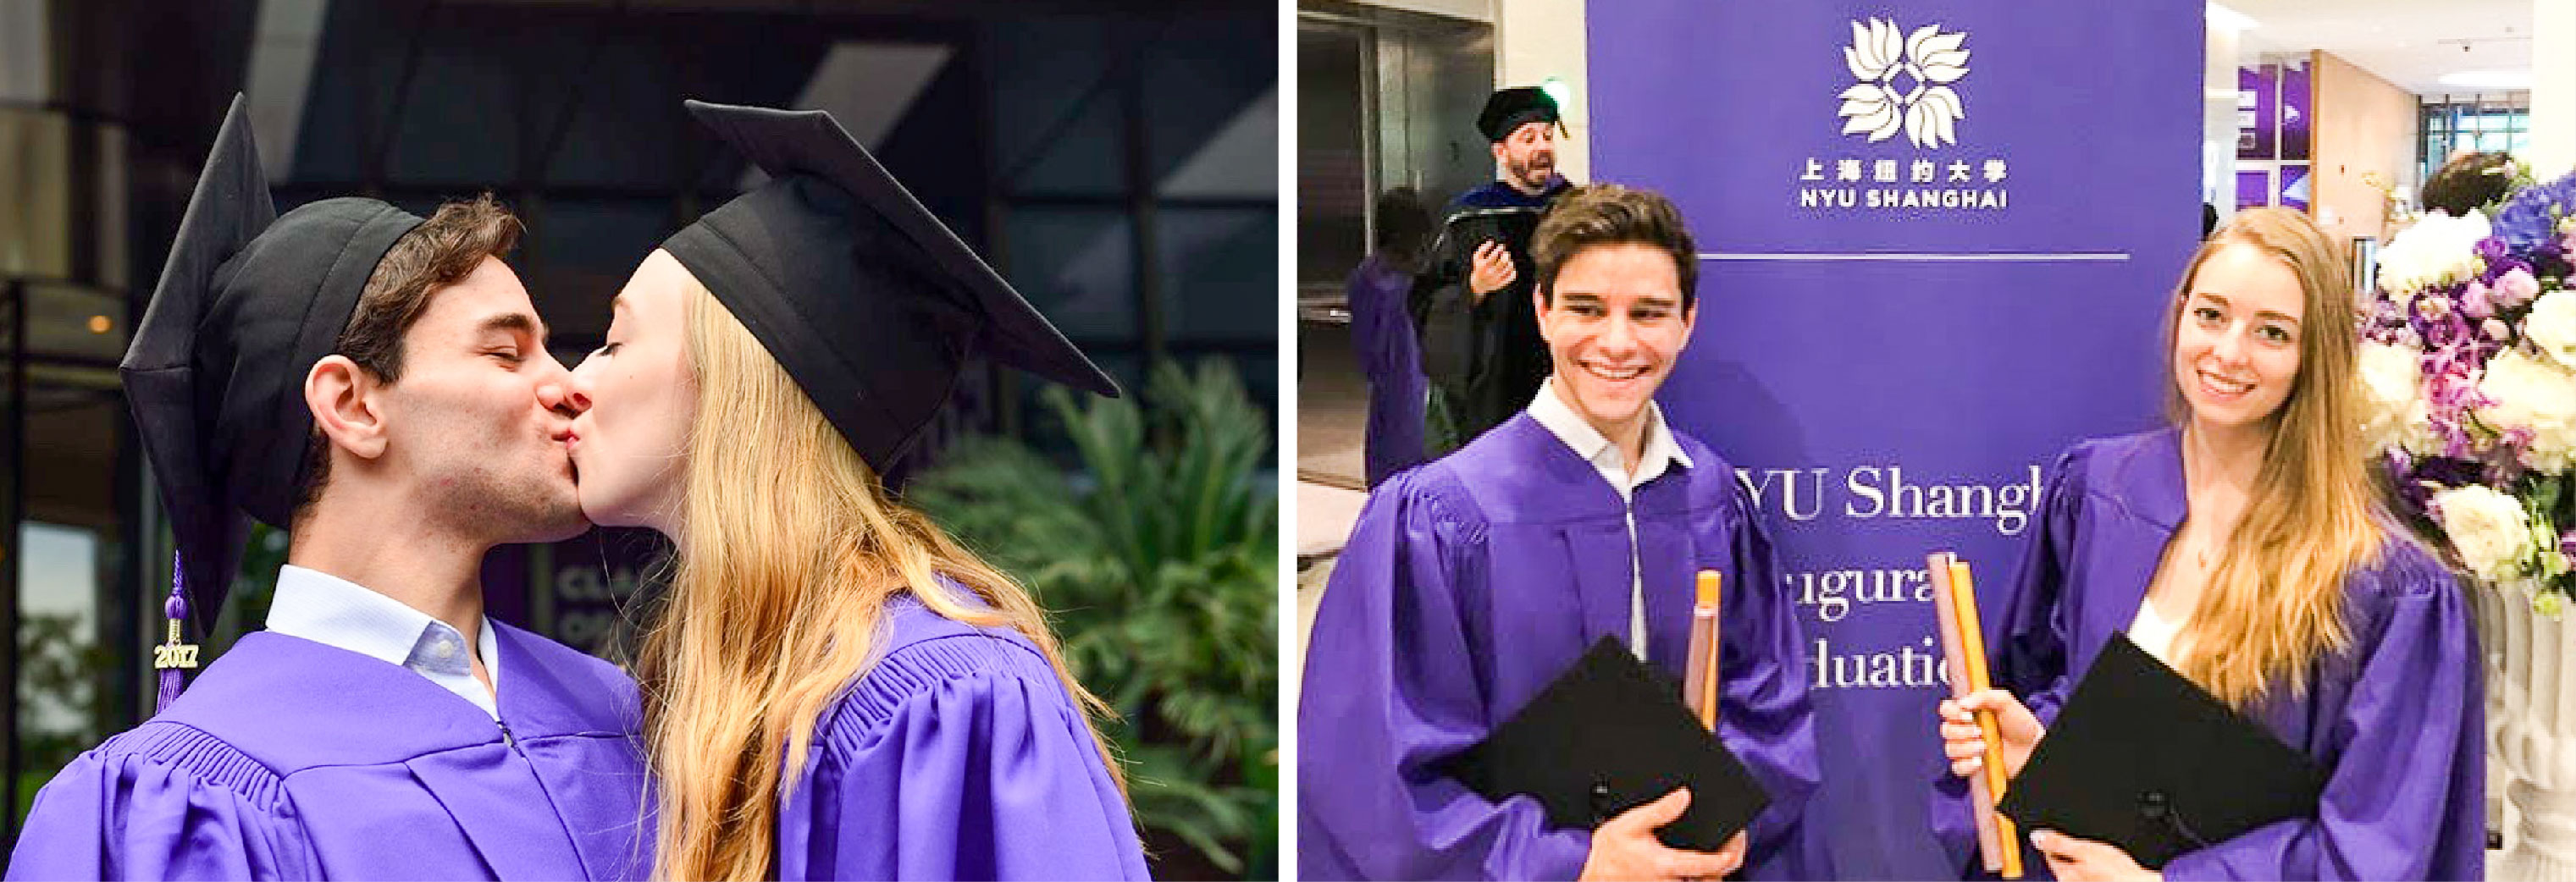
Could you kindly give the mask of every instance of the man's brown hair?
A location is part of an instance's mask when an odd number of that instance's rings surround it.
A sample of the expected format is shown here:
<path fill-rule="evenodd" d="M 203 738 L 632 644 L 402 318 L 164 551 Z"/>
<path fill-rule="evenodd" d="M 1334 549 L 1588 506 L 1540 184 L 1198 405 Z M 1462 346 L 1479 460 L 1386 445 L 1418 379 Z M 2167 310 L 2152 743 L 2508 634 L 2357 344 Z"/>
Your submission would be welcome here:
<path fill-rule="evenodd" d="M 1698 269 L 1696 247 L 1677 208 L 1669 200 L 1655 192 L 1612 184 L 1595 184 L 1575 188 L 1559 198 L 1541 221 L 1533 238 L 1532 253 L 1538 271 L 1537 288 L 1552 305 L 1556 278 L 1568 260 L 1588 247 L 1620 244 L 1643 244 L 1663 250 L 1674 259 L 1683 310 L 1694 305 Z"/>
<path fill-rule="evenodd" d="M 2513 158 L 2508 152 L 2462 153 L 2449 159 L 2427 179 L 2420 189 L 2420 201 L 2426 210 L 2441 210 L 2455 217 L 2463 217 L 2471 210 L 2489 207 L 2505 198 L 2515 181 Z"/>
<path fill-rule="evenodd" d="M 470 200 L 445 203 L 427 220 L 398 239 L 371 272 L 349 321 L 334 345 L 333 354 L 345 356 L 370 375 L 389 386 L 398 381 L 404 368 L 404 337 L 425 311 L 436 291 L 463 281 L 488 257 L 505 257 L 515 246 L 524 229 L 520 221 L 487 193 Z M 293 510 L 299 522 L 329 480 L 329 443 L 317 426 L 310 436 Z"/>

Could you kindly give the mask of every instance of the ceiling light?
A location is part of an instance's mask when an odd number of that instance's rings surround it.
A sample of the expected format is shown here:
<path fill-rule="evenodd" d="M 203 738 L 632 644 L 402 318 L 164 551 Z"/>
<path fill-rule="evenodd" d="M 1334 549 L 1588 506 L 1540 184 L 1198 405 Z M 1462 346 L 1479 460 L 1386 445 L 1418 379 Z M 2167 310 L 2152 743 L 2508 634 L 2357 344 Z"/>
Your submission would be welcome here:
<path fill-rule="evenodd" d="M 2441 76 L 2438 80 L 2441 85 L 2470 89 L 2486 89 L 2509 90 L 2527 89 L 2531 87 L 2533 78 L 2531 69 L 2501 70 L 2496 69 L 2459 71 Z"/>
<path fill-rule="evenodd" d="M 2248 16 L 2216 2 L 2208 2 L 2206 6 L 2207 23 L 2210 28 L 2238 31 L 2252 30 L 2259 27 L 2259 23 Z"/>

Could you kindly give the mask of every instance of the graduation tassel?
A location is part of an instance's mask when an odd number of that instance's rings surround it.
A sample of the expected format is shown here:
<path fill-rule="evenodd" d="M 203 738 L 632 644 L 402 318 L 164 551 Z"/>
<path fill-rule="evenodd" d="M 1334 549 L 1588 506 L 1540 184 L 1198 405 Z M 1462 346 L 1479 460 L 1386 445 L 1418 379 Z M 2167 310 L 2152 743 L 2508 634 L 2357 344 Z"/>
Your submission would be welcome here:
<path fill-rule="evenodd" d="M 183 562 L 180 555 L 173 553 L 173 587 L 165 605 L 167 628 L 165 642 L 154 649 L 154 666 L 158 671 L 158 693 L 155 712 L 156 716 L 176 700 L 184 686 L 184 670 L 198 667 L 198 645 L 183 643 L 183 632 L 189 611 Z"/>

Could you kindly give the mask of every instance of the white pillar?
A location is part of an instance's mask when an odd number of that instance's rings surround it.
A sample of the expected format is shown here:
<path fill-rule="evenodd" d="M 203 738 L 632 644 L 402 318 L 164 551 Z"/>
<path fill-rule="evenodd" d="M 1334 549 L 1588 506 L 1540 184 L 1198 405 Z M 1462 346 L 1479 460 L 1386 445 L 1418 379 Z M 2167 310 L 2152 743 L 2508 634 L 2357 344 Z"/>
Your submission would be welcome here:
<path fill-rule="evenodd" d="M 2524 157 L 2533 165 L 2535 176 L 2545 181 L 2576 169 L 2576 2 L 2565 0 L 2532 0 L 2533 20 L 2531 111 L 2531 140 Z"/>
<path fill-rule="evenodd" d="M 1495 26 L 1497 87 L 1536 86 L 1554 78 L 1564 84 L 1560 112 L 1569 135 L 1557 145 L 1557 170 L 1571 181 L 1590 183 L 1586 55 L 1585 0 L 1497 0 Z"/>

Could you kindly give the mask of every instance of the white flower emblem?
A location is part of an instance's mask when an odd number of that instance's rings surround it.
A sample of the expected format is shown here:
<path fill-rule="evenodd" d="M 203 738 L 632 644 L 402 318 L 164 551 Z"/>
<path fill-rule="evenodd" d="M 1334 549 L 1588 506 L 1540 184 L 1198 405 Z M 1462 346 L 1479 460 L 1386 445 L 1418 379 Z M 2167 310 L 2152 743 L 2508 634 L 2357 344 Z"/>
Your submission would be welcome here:
<path fill-rule="evenodd" d="M 1846 118 L 1842 134 L 1866 133 L 1872 144 L 1892 137 L 1902 128 L 1914 145 L 1931 148 L 1957 142 L 1954 125 L 1964 117 L 1964 105 L 1951 85 L 1966 75 L 1969 50 L 1962 48 L 1966 33 L 1941 33 L 1937 24 L 1924 26 L 1906 36 L 1892 21 L 1873 17 L 1866 23 L 1852 22 L 1853 43 L 1842 51 L 1850 71 L 1859 82 L 1841 93 L 1839 116 Z"/>

